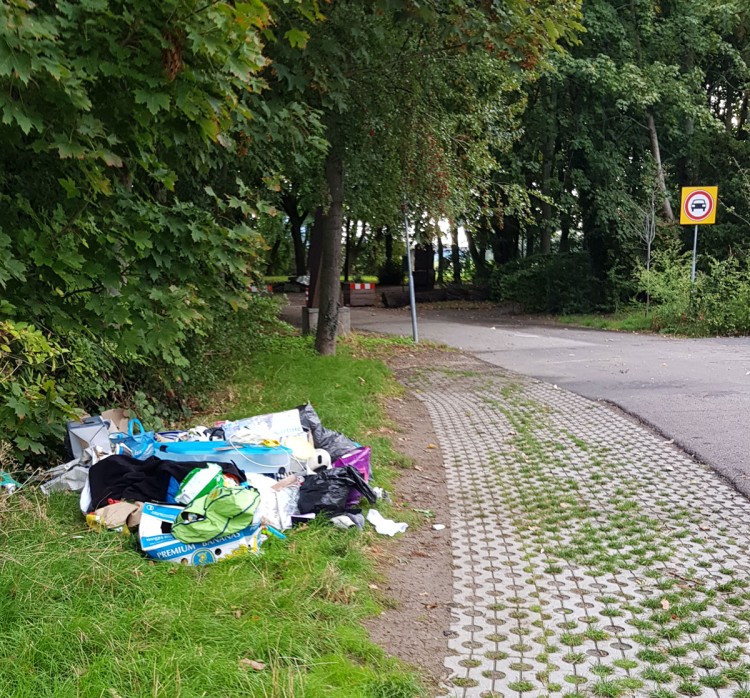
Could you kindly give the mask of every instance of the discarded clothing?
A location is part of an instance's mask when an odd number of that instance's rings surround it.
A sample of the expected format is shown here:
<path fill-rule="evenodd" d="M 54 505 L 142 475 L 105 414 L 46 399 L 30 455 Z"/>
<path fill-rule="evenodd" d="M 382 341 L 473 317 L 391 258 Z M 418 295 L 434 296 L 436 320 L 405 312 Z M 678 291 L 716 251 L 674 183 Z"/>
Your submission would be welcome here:
<path fill-rule="evenodd" d="M 396 522 L 392 520 L 384 518 L 376 509 L 370 509 L 367 514 L 367 521 L 375 527 L 377 533 L 384 535 L 393 536 L 399 533 L 405 532 L 408 528 L 408 524 L 401 522 Z"/>
<path fill-rule="evenodd" d="M 251 487 L 241 488 L 227 488 L 221 487 L 213 490 L 208 494 L 195 500 L 178 514 L 172 526 L 172 535 L 177 539 L 186 543 L 201 543 L 220 537 L 229 536 L 242 530 L 253 524 L 254 515 L 260 501 L 260 496 L 257 490 Z"/>
<path fill-rule="evenodd" d="M 376 500 L 376 495 L 353 467 L 348 467 L 325 470 L 307 477 L 301 487 L 298 505 L 300 513 L 317 513 L 323 511 L 336 515 L 345 512 L 348 508 L 347 501 L 352 489 L 362 494 L 373 504 Z"/>
<path fill-rule="evenodd" d="M 111 455 L 90 467 L 88 481 L 90 496 L 86 509 L 89 512 L 107 504 L 109 500 L 122 500 L 160 502 L 166 501 L 171 477 L 181 483 L 191 470 L 197 467 L 207 467 L 208 463 L 181 463 L 152 457 L 143 461 L 124 455 Z M 246 481 L 245 474 L 232 463 L 221 463 L 222 472 L 236 478 L 241 484 Z"/>

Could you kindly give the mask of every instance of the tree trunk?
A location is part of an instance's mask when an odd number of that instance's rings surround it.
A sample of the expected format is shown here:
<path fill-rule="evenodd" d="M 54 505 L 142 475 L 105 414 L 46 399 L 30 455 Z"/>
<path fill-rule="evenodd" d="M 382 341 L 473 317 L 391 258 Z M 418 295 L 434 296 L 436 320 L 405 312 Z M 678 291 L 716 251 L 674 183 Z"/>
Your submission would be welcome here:
<path fill-rule="evenodd" d="M 650 136 L 652 153 L 657 169 L 657 178 L 659 189 L 662 195 L 663 212 L 666 219 L 669 223 L 674 223 L 675 219 L 674 215 L 668 195 L 662 162 L 658 137 L 655 121 L 652 112 L 647 110 L 647 123 Z"/>
<path fill-rule="evenodd" d="M 458 226 L 451 223 L 450 227 L 451 233 L 451 250 L 452 266 L 453 282 L 457 284 L 461 284 L 461 274 L 460 253 L 458 241 Z"/>
<path fill-rule="evenodd" d="M 291 234 L 295 259 L 295 268 L 297 276 L 304 276 L 307 272 L 306 252 L 305 245 L 302 235 L 302 227 L 308 214 L 308 211 L 302 212 L 299 211 L 299 202 L 296 196 L 293 192 L 288 192 L 282 195 L 282 207 L 289 218 Z"/>
<path fill-rule="evenodd" d="M 392 262 L 393 258 L 393 236 L 391 232 L 388 226 L 384 237 L 386 262 Z"/>
<path fill-rule="evenodd" d="M 281 244 L 281 237 L 277 237 L 277 238 L 274 242 L 269 255 L 269 259 L 266 270 L 266 274 L 270 276 L 275 271 L 276 265 L 278 261 L 278 255 Z"/>
<path fill-rule="evenodd" d="M 344 273 L 344 281 L 348 282 L 350 277 L 350 269 L 351 239 L 351 234 L 352 220 L 347 217 L 345 236 L 345 250 Z"/>
<path fill-rule="evenodd" d="M 738 115 L 738 123 L 737 134 L 740 135 L 743 131 L 745 127 L 747 121 L 748 115 L 748 111 L 750 96 L 750 90 L 745 90 L 743 98 L 740 107 Z"/>
<path fill-rule="evenodd" d="M 518 252 L 520 223 L 517 217 L 508 215 L 504 215 L 501 228 L 496 218 L 491 223 L 493 231 L 492 243 L 493 255 L 495 260 L 495 264 L 503 264 L 518 258 Z"/>
<path fill-rule="evenodd" d="M 325 216 L 322 207 L 318 207 L 315 212 L 312 227 L 310 234 L 310 248 L 309 263 L 310 281 L 308 289 L 308 296 L 307 307 L 312 308 L 318 307 L 319 297 L 319 280 L 320 276 L 322 247 L 323 229 L 325 222 Z"/>
<path fill-rule="evenodd" d="M 727 85 L 726 91 L 724 120 L 726 132 L 730 135 L 733 131 L 734 114 L 733 109 L 735 96 L 733 90 Z"/>
<path fill-rule="evenodd" d="M 361 226 L 361 233 L 359 237 L 355 246 L 355 254 L 352 263 L 354 264 L 362 251 L 368 238 L 368 228 L 367 223 L 363 222 Z M 382 227 L 378 232 L 379 235 L 383 229 Z"/>
<path fill-rule="evenodd" d="M 472 232 L 469 228 L 465 229 L 470 254 L 476 270 L 476 276 L 482 278 L 486 277 L 486 268 L 484 256 L 478 250 L 474 236 Z"/>
<path fill-rule="evenodd" d="M 559 250 L 560 254 L 565 254 L 569 252 L 570 248 L 570 219 L 564 214 L 561 219 L 561 233 Z"/>
<path fill-rule="evenodd" d="M 532 256 L 535 252 L 535 242 L 536 236 L 535 234 L 537 230 L 536 226 L 527 225 L 526 229 L 525 246 L 525 252 L 524 256 L 527 257 Z"/>
<path fill-rule="evenodd" d="M 443 286 L 444 280 L 443 276 L 444 264 L 443 255 L 444 253 L 442 237 L 442 233 L 438 231 L 438 278 L 437 280 L 439 285 Z"/>
<path fill-rule="evenodd" d="M 557 136 L 557 90 L 552 88 L 550 96 L 549 113 L 552 125 L 547 132 L 543 150 L 543 159 L 541 189 L 542 197 L 549 198 L 551 191 L 551 184 L 555 155 Z M 541 229 L 540 250 L 542 254 L 547 255 L 551 253 L 551 238 L 553 226 L 553 207 L 549 202 L 543 199 L 541 203 L 542 223 Z"/>
<path fill-rule="evenodd" d="M 326 180 L 330 196 L 330 203 L 323 228 L 320 285 L 320 299 L 317 332 L 315 346 L 320 355 L 334 355 L 336 351 L 336 341 L 340 288 L 340 260 L 343 219 L 343 194 L 344 170 L 342 156 L 334 146 L 328 157 L 326 163 Z"/>
<path fill-rule="evenodd" d="M 306 251 L 304 242 L 302 238 L 302 220 L 292 221 L 290 219 L 295 261 L 296 276 L 304 276 L 307 271 Z"/>

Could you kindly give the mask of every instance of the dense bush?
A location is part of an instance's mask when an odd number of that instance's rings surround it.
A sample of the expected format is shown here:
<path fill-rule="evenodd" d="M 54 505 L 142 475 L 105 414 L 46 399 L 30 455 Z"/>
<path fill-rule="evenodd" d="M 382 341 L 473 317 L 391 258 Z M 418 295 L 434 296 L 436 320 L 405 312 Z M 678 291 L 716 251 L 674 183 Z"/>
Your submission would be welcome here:
<path fill-rule="evenodd" d="M 643 269 L 640 276 L 641 291 L 650 293 L 653 304 L 653 329 L 672 331 L 701 336 L 722 335 L 741 335 L 750 333 L 750 265 L 747 258 L 734 256 L 723 260 L 718 260 L 708 256 L 700 257 L 695 285 L 691 284 L 691 253 L 680 253 L 676 246 L 672 245 L 655 254 L 650 273 Z"/>
<path fill-rule="evenodd" d="M 384 264 L 379 268 L 377 273 L 379 284 L 385 286 L 402 284 L 404 279 L 404 273 L 400 261 L 392 260 L 386 260 Z"/>
<path fill-rule="evenodd" d="M 242 362 L 252 360 L 252 352 L 269 347 L 287 328 L 276 319 L 277 305 L 273 299 L 257 297 L 240 310 L 227 310 L 213 317 L 212 322 L 186 334 L 179 347 L 181 360 L 176 363 L 168 356 L 147 358 L 137 353 L 121 353 L 116 344 L 98 339 L 95 334 L 77 329 L 70 334 L 46 332 L 26 322 L 0 321 L 0 441 L 13 459 L 44 465 L 59 456 L 67 420 L 79 417 L 83 412 L 96 413 L 114 406 L 129 407 L 151 427 L 159 427 L 166 422 L 188 416 L 229 379 Z"/>
<path fill-rule="evenodd" d="M 54 3 L 0 2 L 0 438 L 20 461 L 41 456 L 60 441 L 66 418 L 116 404 L 130 405 L 151 419 L 189 410 L 184 386 L 201 383 L 214 370 L 204 356 L 225 346 L 243 321 L 245 344 L 257 325 L 259 305 L 247 296 L 265 246 L 260 234 L 259 217 L 274 214 L 264 202 L 262 177 L 273 171 L 267 149 L 249 151 L 248 144 L 259 136 L 295 135 L 295 123 L 304 123 L 307 134 L 314 125 L 300 110 L 259 110 L 264 29 L 272 20 L 265 3 L 212 2 L 195 6 L 174 0 L 156 3 L 61 0 Z"/>
<path fill-rule="evenodd" d="M 605 308 L 595 306 L 592 299 L 602 296 L 607 299 L 604 306 L 615 305 L 614 292 L 607 285 L 597 281 L 590 275 L 588 257 L 585 253 L 566 254 L 529 257 L 502 265 L 493 271 L 491 279 L 492 299 L 503 302 L 514 302 L 520 304 L 526 313 L 582 313 Z"/>

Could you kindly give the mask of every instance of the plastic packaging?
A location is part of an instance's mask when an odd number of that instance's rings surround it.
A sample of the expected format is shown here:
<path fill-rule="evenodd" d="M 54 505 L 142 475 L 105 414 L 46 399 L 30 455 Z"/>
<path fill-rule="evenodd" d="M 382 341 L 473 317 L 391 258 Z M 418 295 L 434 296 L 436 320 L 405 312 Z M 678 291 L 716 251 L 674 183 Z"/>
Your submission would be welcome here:
<path fill-rule="evenodd" d="M 333 514 L 339 514 L 347 510 L 349 506 L 347 502 L 352 489 L 356 490 L 367 498 L 373 504 L 376 500 L 376 494 L 353 467 L 346 467 L 326 470 L 307 477 L 301 487 L 298 505 L 300 513 L 304 514 L 324 511 Z"/>
<path fill-rule="evenodd" d="M 10 474 L 4 471 L 0 471 L 0 493 L 11 494 L 17 490 L 21 484 L 11 477 Z"/>
<path fill-rule="evenodd" d="M 269 447 L 250 445 L 234 445 L 227 441 L 204 441 L 202 442 L 178 442 L 157 444 L 154 455 L 161 459 L 183 462 L 213 462 L 226 463 L 233 462 L 237 467 L 246 472 L 275 472 L 282 467 L 289 468 L 291 460 L 291 450 L 283 446 Z"/>
<path fill-rule="evenodd" d="M 330 455 L 331 461 L 334 462 L 346 454 L 358 448 L 360 445 L 340 433 L 329 429 L 323 426 L 319 417 L 310 403 L 299 407 L 301 425 L 312 433 L 315 449 L 325 449 Z"/>
<path fill-rule="evenodd" d="M 360 447 L 346 454 L 334 462 L 332 468 L 338 468 L 350 466 L 359 472 L 365 482 L 369 482 L 371 475 L 371 466 L 370 462 L 371 452 L 371 447 Z M 351 490 L 347 503 L 350 507 L 355 505 L 361 500 L 361 494 L 356 490 Z"/>
<path fill-rule="evenodd" d="M 140 420 L 136 419 L 130 419 L 128 426 L 128 430 L 127 434 L 123 433 L 112 434 L 109 438 L 115 447 L 115 453 L 121 455 L 129 455 L 139 460 L 146 460 L 154 455 L 155 436 L 154 432 L 146 432 Z M 139 429 L 139 433 L 135 433 L 136 425 Z"/>

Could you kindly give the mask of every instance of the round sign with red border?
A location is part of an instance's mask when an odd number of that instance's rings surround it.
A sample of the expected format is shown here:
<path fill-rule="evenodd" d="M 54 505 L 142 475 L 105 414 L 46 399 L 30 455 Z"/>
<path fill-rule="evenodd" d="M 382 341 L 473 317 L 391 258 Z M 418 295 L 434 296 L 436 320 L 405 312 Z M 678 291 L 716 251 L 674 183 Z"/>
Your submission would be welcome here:
<path fill-rule="evenodd" d="M 684 216 L 692 222 L 699 223 L 710 217 L 715 207 L 714 197 L 708 192 L 704 190 L 697 190 L 690 193 L 685 199 L 683 209 Z"/>

